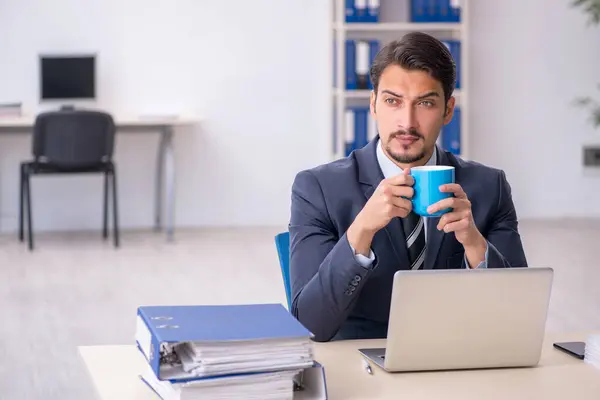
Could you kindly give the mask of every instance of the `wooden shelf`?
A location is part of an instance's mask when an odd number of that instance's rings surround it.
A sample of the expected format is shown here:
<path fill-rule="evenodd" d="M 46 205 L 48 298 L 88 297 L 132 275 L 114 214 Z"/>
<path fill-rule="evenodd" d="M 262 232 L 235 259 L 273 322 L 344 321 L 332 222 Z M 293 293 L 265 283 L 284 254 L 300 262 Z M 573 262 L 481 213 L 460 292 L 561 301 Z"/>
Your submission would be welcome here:
<path fill-rule="evenodd" d="M 333 93 L 334 96 L 338 96 L 342 95 L 347 99 L 369 99 L 371 94 L 371 90 L 346 90 L 342 91 L 338 90 L 334 90 Z M 455 90 L 453 95 L 456 99 L 458 106 L 461 102 L 461 99 L 464 95 L 461 90 Z"/>
<path fill-rule="evenodd" d="M 461 32 L 463 25 L 460 23 L 420 23 L 401 22 L 397 23 L 338 23 L 333 26 L 335 30 L 355 31 L 366 32 L 389 31 L 446 31 Z"/>

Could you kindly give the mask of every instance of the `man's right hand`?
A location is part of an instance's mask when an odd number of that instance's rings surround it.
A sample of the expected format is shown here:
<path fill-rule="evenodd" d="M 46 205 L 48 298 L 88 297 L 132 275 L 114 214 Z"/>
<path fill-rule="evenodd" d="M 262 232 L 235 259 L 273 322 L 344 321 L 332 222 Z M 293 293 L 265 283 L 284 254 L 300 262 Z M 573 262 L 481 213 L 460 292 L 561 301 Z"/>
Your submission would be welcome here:
<path fill-rule="evenodd" d="M 347 234 L 348 241 L 357 253 L 369 257 L 370 251 L 371 243 L 375 233 L 387 225 L 393 217 L 398 217 L 405 218 L 412 210 L 412 204 L 410 199 L 413 197 L 414 191 L 412 187 L 414 181 L 413 177 L 409 175 L 409 169 L 405 169 L 402 174 L 386 179 L 382 180 L 373 194 L 359 213 L 354 221 L 348 229 Z"/>

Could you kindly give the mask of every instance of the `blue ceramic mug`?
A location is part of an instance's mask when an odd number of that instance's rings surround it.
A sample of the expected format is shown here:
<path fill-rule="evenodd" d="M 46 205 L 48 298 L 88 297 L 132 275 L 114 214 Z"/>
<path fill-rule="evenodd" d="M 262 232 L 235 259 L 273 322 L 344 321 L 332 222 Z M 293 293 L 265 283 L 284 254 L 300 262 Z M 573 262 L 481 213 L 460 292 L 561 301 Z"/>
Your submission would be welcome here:
<path fill-rule="evenodd" d="M 410 174 L 414 179 L 414 186 L 413 184 L 414 194 L 412 200 L 413 209 L 415 213 L 424 217 L 438 217 L 450 211 L 450 209 L 441 210 L 433 214 L 427 213 L 427 208 L 441 200 L 447 198 L 452 197 L 454 193 L 448 192 L 440 192 L 439 187 L 444 184 L 455 183 L 455 168 L 451 166 L 436 165 L 432 166 L 411 167 Z"/>

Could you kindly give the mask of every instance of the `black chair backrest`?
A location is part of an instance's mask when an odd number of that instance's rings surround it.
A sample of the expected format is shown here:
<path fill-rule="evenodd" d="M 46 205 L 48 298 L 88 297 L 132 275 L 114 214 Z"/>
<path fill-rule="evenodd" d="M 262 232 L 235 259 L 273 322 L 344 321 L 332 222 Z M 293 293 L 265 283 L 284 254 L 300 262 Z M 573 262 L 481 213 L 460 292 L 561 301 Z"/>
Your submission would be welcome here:
<path fill-rule="evenodd" d="M 113 160 L 114 140 L 116 130 L 113 118 L 110 114 L 98 111 L 84 110 L 63 110 L 42 113 L 37 116 L 34 129 L 33 144 L 33 154 L 37 162 L 72 167 L 96 165 Z"/>

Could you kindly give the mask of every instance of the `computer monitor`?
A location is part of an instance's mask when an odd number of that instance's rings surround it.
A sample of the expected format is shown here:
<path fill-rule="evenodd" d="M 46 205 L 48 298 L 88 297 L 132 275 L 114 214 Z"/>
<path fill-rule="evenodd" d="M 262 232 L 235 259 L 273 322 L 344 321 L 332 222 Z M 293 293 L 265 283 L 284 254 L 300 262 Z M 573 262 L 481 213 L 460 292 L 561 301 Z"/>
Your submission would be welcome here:
<path fill-rule="evenodd" d="M 42 55 L 40 58 L 40 94 L 41 100 L 87 100 L 96 98 L 96 57 L 93 55 Z"/>

